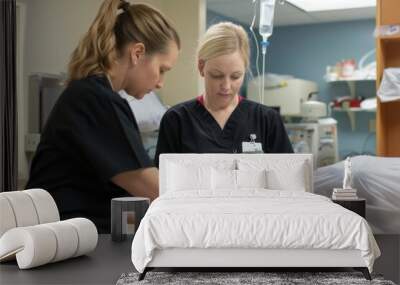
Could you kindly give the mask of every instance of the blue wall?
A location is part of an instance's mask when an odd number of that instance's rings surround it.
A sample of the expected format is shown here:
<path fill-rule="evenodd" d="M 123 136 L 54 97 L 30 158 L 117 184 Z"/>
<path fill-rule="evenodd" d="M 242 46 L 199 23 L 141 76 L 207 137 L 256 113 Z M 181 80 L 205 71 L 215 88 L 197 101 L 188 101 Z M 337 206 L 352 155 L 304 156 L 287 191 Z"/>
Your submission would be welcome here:
<path fill-rule="evenodd" d="M 294 75 L 296 77 L 311 80 L 317 82 L 320 90 L 319 99 L 327 103 L 336 97 L 349 95 L 349 89 L 346 83 L 341 82 L 333 83 L 326 83 L 323 78 L 327 65 L 332 65 L 343 59 L 353 58 L 358 62 L 364 54 L 375 48 L 375 40 L 373 36 L 375 25 L 375 19 L 357 21 L 278 27 L 274 30 L 267 56 L 268 72 Z M 375 118 L 375 113 L 367 112 L 356 113 L 356 128 L 352 132 L 347 114 L 342 112 L 335 112 L 331 115 L 338 121 L 339 153 L 341 159 L 349 154 L 359 154 L 364 153 L 375 154 L 375 134 L 368 131 L 369 121 Z M 356 94 L 360 96 L 369 97 L 375 96 L 375 81 L 356 82 Z"/>
<path fill-rule="evenodd" d="M 353 58 L 358 62 L 364 54 L 375 48 L 375 40 L 373 36 L 375 25 L 375 19 L 343 22 L 276 27 L 270 39 L 271 43 L 267 51 L 266 72 L 292 75 L 296 77 L 317 82 L 319 87 L 319 100 L 323 101 L 328 103 L 336 97 L 349 95 L 349 89 L 346 83 L 341 82 L 335 83 L 326 83 L 323 78 L 327 65 L 333 65 L 340 60 Z M 369 120 L 375 119 L 375 113 L 369 112 L 356 112 L 356 126 L 354 131 L 351 130 L 347 114 L 343 112 L 335 112 L 331 115 L 338 121 L 339 154 L 341 159 L 350 154 L 375 154 L 376 143 L 375 134 L 368 131 Z M 375 96 L 375 81 L 356 83 L 356 92 L 357 96 L 370 97 Z M 207 26 L 222 21 L 233 20 L 209 11 L 207 17 Z M 252 61 L 251 68 L 255 75 L 255 45 L 251 40 L 252 54 Z M 241 24 L 248 30 L 249 26 Z"/>

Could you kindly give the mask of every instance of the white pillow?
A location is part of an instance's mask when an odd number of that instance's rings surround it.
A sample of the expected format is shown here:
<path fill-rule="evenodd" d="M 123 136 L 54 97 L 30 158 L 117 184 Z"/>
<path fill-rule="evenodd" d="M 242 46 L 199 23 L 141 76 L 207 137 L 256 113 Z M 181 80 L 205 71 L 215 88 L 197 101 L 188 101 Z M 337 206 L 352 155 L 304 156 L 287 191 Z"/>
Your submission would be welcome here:
<path fill-rule="evenodd" d="M 218 169 L 212 168 L 212 190 L 235 190 L 243 188 L 267 188 L 267 181 L 266 170 L 238 170 Z"/>
<path fill-rule="evenodd" d="M 268 188 L 267 179 L 267 172 L 264 168 L 263 170 L 238 170 L 236 171 L 237 179 L 237 188 Z"/>
<path fill-rule="evenodd" d="M 307 176 L 310 170 L 306 161 L 299 161 L 287 159 L 288 160 L 278 159 L 267 159 L 265 160 L 261 159 L 242 159 L 237 161 L 239 170 L 258 171 L 265 168 L 266 172 L 267 189 L 276 190 L 305 191 L 306 191 L 310 182 L 308 181 Z"/>
<path fill-rule="evenodd" d="M 290 169 L 276 168 L 267 170 L 268 189 L 277 190 L 302 191 L 306 191 L 307 184 L 305 175 L 306 171 L 305 166 L 306 168 L 306 163 L 295 163 L 297 164 L 292 164 Z"/>
<path fill-rule="evenodd" d="M 228 190 L 236 190 L 237 181 L 236 176 L 236 170 L 224 169 L 220 169 L 212 168 L 212 189 L 215 190 L 221 189 Z"/>
<path fill-rule="evenodd" d="M 203 166 L 188 166 L 171 162 L 166 166 L 168 167 L 167 171 L 168 175 L 166 183 L 167 191 L 181 191 L 197 189 L 211 189 L 211 167 Z"/>

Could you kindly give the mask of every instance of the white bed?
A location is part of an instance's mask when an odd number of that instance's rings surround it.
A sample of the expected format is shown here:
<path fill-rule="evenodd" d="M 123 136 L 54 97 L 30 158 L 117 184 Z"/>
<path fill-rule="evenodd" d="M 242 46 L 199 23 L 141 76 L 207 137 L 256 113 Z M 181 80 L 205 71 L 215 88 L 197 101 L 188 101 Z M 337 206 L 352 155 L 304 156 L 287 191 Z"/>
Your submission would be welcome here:
<path fill-rule="evenodd" d="M 328 198 L 312 194 L 312 159 L 310 155 L 294 154 L 290 155 L 256 154 L 167 154 L 160 157 L 160 197 L 153 202 L 141 223 L 132 243 L 132 262 L 143 278 L 148 269 L 156 267 L 346 267 L 364 268 L 364 275 L 368 278 L 375 259 L 380 253 L 367 222 L 359 216 L 331 202 Z"/>

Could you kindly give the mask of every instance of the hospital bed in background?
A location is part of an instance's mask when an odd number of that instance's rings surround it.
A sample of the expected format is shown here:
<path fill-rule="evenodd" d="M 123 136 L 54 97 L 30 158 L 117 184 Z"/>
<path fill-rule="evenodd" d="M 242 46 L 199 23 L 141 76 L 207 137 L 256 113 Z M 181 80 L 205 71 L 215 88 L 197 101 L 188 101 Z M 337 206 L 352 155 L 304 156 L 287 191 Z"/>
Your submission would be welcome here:
<path fill-rule="evenodd" d="M 358 196 L 366 199 L 366 218 L 375 234 L 400 234 L 400 158 L 393 157 L 356 156 L 351 158 L 352 164 L 353 187 L 357 190 Z M 340 188 L 343 182 L 344 168 L 344 163 L 342 161 L 335 164 L 319 168 L 314 173 L 314 193 L 331 197 L 333 188 Z"/>
<path fill-rule="evenodd" d="M 154 159 L 156 148 L 158 136 L 159 127 L 162 117 L 168 108 L 163 104 L 155 92 L 151 92 L 145 95 L 140 101 L 129 95 L 123 90 L 119 92 L 121 97 L 126 99 L 131 109 L 135 116 L 140 132 L 143 144 L 147 153 L 152 160 Z"/>
<path fill-rule="evenodd" d="M 237 268 L 242 271 L 246 268 L 289 267 L 351 267 L 363 270 L 365 278 L 369 279 L 373 263 L 380 253 L 368 224 L 362 217 L 334 203 L 329 198 L 313 194 L 313 174 L 312 155 L 308 154 L 161 154 L 160 159 L 160 197 L 153 202 L 139 226 L 132 244 L 132 261 L 137 270 L 142 273 L 138 279 L 143 279 L 147 271 L 156 268 L 188 267 L 217 268 Z"/>

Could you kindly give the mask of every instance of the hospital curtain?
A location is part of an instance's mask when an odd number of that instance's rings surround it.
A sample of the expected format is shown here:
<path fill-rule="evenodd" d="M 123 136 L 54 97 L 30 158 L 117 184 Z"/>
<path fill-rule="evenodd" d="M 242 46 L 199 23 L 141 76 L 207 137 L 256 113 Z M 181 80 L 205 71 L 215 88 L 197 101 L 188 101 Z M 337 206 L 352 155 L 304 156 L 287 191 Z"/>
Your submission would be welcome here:
<path fill-rule="evenodd" d="M 16 4 L 15 0 L 1 0 L 0 3 L 0 129 L 1 135 L 0 146 L 1 150 L 0 167 L 0 191 L 9 191 L 17 189 L 17 120 L 16 76 Z"/>

